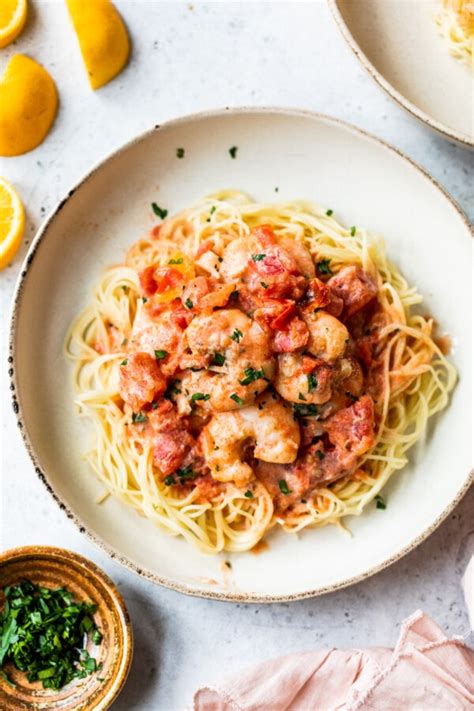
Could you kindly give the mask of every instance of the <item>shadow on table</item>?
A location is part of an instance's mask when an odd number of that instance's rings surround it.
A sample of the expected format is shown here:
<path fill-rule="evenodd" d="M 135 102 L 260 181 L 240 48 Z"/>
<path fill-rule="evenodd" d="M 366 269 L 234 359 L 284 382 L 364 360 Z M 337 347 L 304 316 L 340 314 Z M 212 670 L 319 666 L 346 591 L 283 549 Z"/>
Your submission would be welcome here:
<path fill-rule="evenodd" d="M 111 707 L 116 711 L 131 711 L 135 709 L 147 711 L 155 708 L 146 698 L 159 683 L 160 665 L 164 635 L 164 624 L 158 609 L 150 604 L 144 596 L 132 586 L 122 584 L 121 592 L 126 602 L 133 623 L 134 643 L 134 651 L 132 665 L 127 681 L 118 699 Z"/>

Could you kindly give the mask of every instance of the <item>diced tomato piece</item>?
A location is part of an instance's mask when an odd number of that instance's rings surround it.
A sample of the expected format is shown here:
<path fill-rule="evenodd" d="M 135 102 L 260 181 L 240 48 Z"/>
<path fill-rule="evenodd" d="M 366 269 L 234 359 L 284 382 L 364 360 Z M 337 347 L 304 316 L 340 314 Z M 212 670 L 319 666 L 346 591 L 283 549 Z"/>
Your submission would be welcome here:
<path fill-rule="evenodd" d="M 362 362 L 368 370 L 372 366 L 374 358 L 374 348 L 378 339 L 373 336 L 368 336 L 364 337 L 356 341 L 356 352 L 358 357 Z"/>
<path fill-rule="evenodd" d="M 365 394 L 359 400 L 349 407 L 341 409 L 333 415 L 323 424 L 331 442 L 342 451 L 358 456 L 369 450 L 375 442 L 374 423 L 374 406 L 372 398 Z"/>
<path fill-rule="evenodd" d="M 178 299 L 172 302 L 172 307 L 173 311 L 170 315 L 170 321 L 175 325 L 184 330 L 189 325 L 193 318 L 193 313 L 188 309 L 182 306 L 182 302 Z"/>
<path fill-rule="evenodd" d="M 232 293 L 235 291 L 235 284 L 227 284 L 206 295 L 201 299 L 199 304 L 200 308 L 214 308 L 226 306 Z"/>
<path fill-rule="evenodd" d="M 156 292 L 161 293 L 174 289 L 184 282 L 183 274 L 179 271 L 171 267 L 161 267 L 155 270 Z"/>
<path fill-rule="evenodd" d="M 288 324 L 284 330 L 277 331 L 273 340 L 273 348 L 275 352 L 283 353 L 284 352 L 292 352 L 304 347 L 308 341 L 309 337 L 309 331 L 306 324 L 300 318 L 293 318 Z"/>
<path fill-rule="evenodd" d="M 293 301 L 286 304 L 283 309 L 270 323 L 270 327 L 275 330 L 280 330 L 285 328 L 296 313 L 296 307 Z"/>
<path fill-rule="evenodd" d="M 150 236 L 153 238 L 158 238 L 160 233 L 161 228 L 161 224 L 157 224 L 159 225 L 155 225 L 150 231 Z"/>
<path fill-rule="evenodd" d="M 252 230 L 252 233 L 262 245 L 262 246 L 267 247 L 271 245 L 275 244 L 275 236 L 273 227 L 270 225 L 265 225 L 265 224 L 257 227 Z"/>
<path fill-rule="evenodd" d="M 143 292 L 147 297 L 152 296 L 156 292 L 157 288 L 157 283 L 155 279 L 155 266 L 149 266 L 138 273 L 140 286 Z"/>
<path fill-rule="evenodd" d="M 164 476 L 171 474 L 182 465 L 185 459 L 188 455 L 194 443 L 194 439 L 188 431 L 180 429 L 167 432 L 160 432 L 153 436 L 153 456 L 155 465 L 158 467 Z"/>
<path fill-rule="evenodd" d="M 134 412 L 138 412 L 146 405 L 162 395 L 166 388 L 166 379 L 159 367 L 156 360 L 150 354 L 143 352 L 129 354 L 126 364 L 120 367 L 120 377 L 119 388 L 120 394 L 123 399 L 131 408 Z"/>
<path fill-rule="evenodd" d="M 308 283 L 307 295 L 311 300 L 315 308 L 323 308 L 329 304 L 331 300 L 330 289 L 326 284 L 316 277 L 313 277 Z"/>
<path fill-rule="evenodd" d="M 342 299 L 344 306 L 344 317 L 350 317 L 356 313 L 366 305 L 376 296 L 377 288 L 375 281 L 372 276 L 357 266 L 352 265 L 344 267 L 327 282 L 333 294 Z"/>

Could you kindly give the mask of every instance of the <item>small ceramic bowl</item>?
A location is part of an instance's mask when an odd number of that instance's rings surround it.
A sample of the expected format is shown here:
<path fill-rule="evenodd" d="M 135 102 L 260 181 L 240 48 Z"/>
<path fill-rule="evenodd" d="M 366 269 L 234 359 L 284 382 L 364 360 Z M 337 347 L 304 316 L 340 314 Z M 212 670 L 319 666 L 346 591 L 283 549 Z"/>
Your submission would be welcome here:
<path fill-rule="evenodd" d="M 0 678 L 0 710 L 11 711 L 46 709 L 50 711 L 54 709 L 81 711 L 101 711 L 108 708 L 119 694 L 127 677 L 131 665 L 133 645 L 132 630 L 128 613 L 122 598 L 112 581 L 95 565 L 78 554 L 59 548 L 43 546 L 28 546 L 8 550 L 0 555 L 0 609 L 4 603 L 3 587 L 28 579 L 37 584 L 50 588 L 66 587 L 77 601 L 93 601 L 98 606 L 94 618 L 103 635 L 102 643 L 94 648 L 93 655 L 102 666 L 100 670 L 83 679 L 75 680 L 58 691 L 43 688 L 41 682 L 29 683 L 25 675 L 8 664 L 3 669 L 15 685 L 9 684 L 4 678 Z"/>

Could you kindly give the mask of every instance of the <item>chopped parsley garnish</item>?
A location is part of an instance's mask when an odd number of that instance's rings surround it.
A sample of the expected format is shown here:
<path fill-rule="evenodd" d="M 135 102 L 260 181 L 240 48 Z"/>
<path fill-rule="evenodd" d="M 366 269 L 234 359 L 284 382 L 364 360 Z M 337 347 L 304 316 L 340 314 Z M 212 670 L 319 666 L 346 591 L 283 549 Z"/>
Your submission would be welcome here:
<path fill-rule="evenodd" d="M 123 359 L 125 360 L 121 361 L 120 366 L 126 366 L 128 363 L 128 359 Z"/>
<path fill-rule="evenodd" d="M 279 187 L 275 187 L 274 190 L 276 192 L 280 191 L 279 190 Z"/>
<path fill-rule="evenodd" d="M 247 490 L 244 494 L 245 497 L 249 499 L 255 498 L 254 497 L 253 492 L 249 490 Z"/>
<path fill-rule="evenodd" d="M 235 393 L 230 395 L 230 399 L 231 399 L 239 405 L 243 405 L 244 403 L 242 399 L 236 394 Z"/>
<path fill-rule="evenodd" d="M 305 401 L 306 399 L 307 398 L 303 395 L 304 394 L 300 392 L 298 395 L 299 399 L 300 400 Z"/>
<path fill-rule="evenodd" d="M 263 370 L 256 370 L 252 367 L 251 367 L 244 370 L 245 378 L 238 382 L 242 385 L 248 385 L 260 379 L 265 379 L 265 374 Z"/>
<path fill-rule="evenodd" d="M 156 402 L 152 402 L 151 407 L 154 411 L 155 410 L 158 408 L 158 403 Z"/>
<path fill-rule="evenodd" d="M 146 414 L 140 411 L 141 412 L 136 413 L 132 413 L 132 423 L 134 424 L 147 422 L 148 418 Z"/>
<path fill-rule="evenodd" d="M 153 211 L 155 215 L 156 215 L 161 219 L 165 219 L 168 213 L 168 210 L 166 209 L 161 208 L 156 202 L 152 202 L 151 205 Z"/>
<path fill-rule="evenodd" d="M 147 303 L 148 299 L 147 297 L 142 297 L 142 300 L 144 304 Z"/>
<path fill-rule="evenodd" d="M 190 298 L 187 298 L 184 303 L 185 305 L 188 309 L 192 309 L 193 307 L 193 303 Z"/>
<path fill-rule="evenodd" d="M 332 275 L 333 273 L 329 266 L 330 264 L 330 260 L 328 259 L 323 259 L 317 262 L 317 267 L 318 271 L 322 274 Z"/>
<path fill-rule="evenodd" d="M 325 214 L 328 216 L 332 216 L 333 215 L 333 211 L 332 209 L 328 209 Z"/>
<path fill-rule="evenodd" d="M 262 281 L 260 281 L 261 286 L 265 289 L 268 289 L 268 284 L 266 282 Z"/>
<path fill-rule="evenodd" d="M 238 147 L 234 146 L 233 146 L 229 149 L 229 153 L 232 159 L 235 159 L 237 153 Z"/>
<path fill-rule="evenodd" d="M 353 226 L 350 228 L 350 232 L 351 236 L 355 236 L 356 232 L 356 228 L 357 227 Z"/>
<path fill-rule="evenodd" d="M 96 604 L 84 602 L 75 602 L 70 591 L 64 588 L 52 589 L 36 585 L 27 579 L 17 585 L 4 587 L 5 603 L 4 608 L 0 615 L 0 666 L 11 662 L 16 669 L 26 673 L 28 682 L 41 681 L 43 688 L 58 690 L 76 678 L 84 678 L 101 667 L 89 653 L 85 647 L 89 639 L 95 644 L 101 644 L 102 634 L 95 624 L 93 616 L 97 608 Z M 1 672 L 3 678 L 12 685 L 5 672 Z"/>
<path fill-rule="evenodd" d="M 188 465 L 188 466 L 184 468 L 180 468 L 176 470 L 176 474 L 179 478 L 181 480 L 193 479 L 196 478 L 197 474 L 193 471 L 192 466 L 193 465 Z"/>
<path fill-rule="evenodd" d="M 313 404 L 293 404 L 294 413 L 296 417 L 300 417 L 317 416 L 319 413 L 317 405 Z"/>
<path fill-rule="evenodd" d="M 224 560 L 225 565 L 230 569 L 232 568 L 232 566 L 231 562 L 226 560 L 225 562 Z"/>
<path fill-rule="evenodd" d="M 155 353 L 155 357 L 157 360 L 161 360 L 167 357 L 168 356 L 168 352 L 165 350 L 155 350 L 154 353 Z"/>
<path fill-rule="evenodd" d="M 182 159 L 184 157 L 185 153 L 185 149 L 181 147 L 180 147 L 176 149 L 176 156 L 178 159 Z"/>
<path fill-rule="evenodd" d="M 172 477 L 174 476 L 168 475 L 164 480 L 164 484 L 167 486 L 171 486 L 175 484 L 175 479 Z"/>
<path fill-rule="evenodd" d="M 194 393 L 191 397 L 191 401 L 208 401 L 210 398 L 210 394 L 206 394 L 198 392 Z"/>
<path fill-rule="evenodd" d="M 345 391 L 345 395 L 350 398 L 354 402 L 358 400 L 357 396 L 354 396 L 351 392 L 347 391 L 346 393 Z"/>
<path fill-rule="evenodd" d="M 325 457 L 325 453 L 323 451 L 319 450 L 316 451 L 316 457 L 317 455 L 318 459 L 322 461 Z"/>
<path fill-rule="evenodd" d="M 243 333 L 238 329 L 236 327 L 230 337 L 230 338 L 238 343 L 240 343 L 240 339 L 243 337 Z"/>
<path fill-rule="evenodd" d="M 307 377 L 308 383 L 308 392 L 312 392 L 313 390 L 317 388 L 318 384 L 317 378 L 315 374 L 314 373 L 310 373 Z"/>
<path fill-rule="evenodd" d="M 223 354 L 216 352 L 213 357 L 212 363 L 211 364 L 219 366 L 223 366 L 225 362 L 226 358 Z"/>
<path fill-rule="evenodd" d="M 386 503 L 384 499 L 381 495 L 375 495 L 374 499 L 376 503 L 376 508 L 378 509 L 385 510 L 386 508 Z"/>
<path fill-rule="evenodd" d="M 258 253 L 251 256 L 252 261 L 256 262 L 261 261 L 265 258 L 266 254 L 264 253 Z"/>
<path fill-rule="evenodd" d="M 124 292 L 127 293 L 128 293 L 129 287 L 126 285 L 122 285 L 121 287 Z"/>
<path fill-rule="evenodd" d="M 183 264 L 183 257 L 178 257 L 180 258 L 173 258 L 168 261 L 168 265 L 179 265 Z"/>
<path fill-rule="evenodd" d="M 127 344 L 127 338 L 123 338 L 122 342 L 121 343 L 122 347 L 123 346 Z"/>
<path fill-rule="evenodd" d="M 283 494 L 287 495 L 293 492 L 288 488 L 287 482 L 283 479 L 282 479 L 278 482 L 280 490 Z"/>

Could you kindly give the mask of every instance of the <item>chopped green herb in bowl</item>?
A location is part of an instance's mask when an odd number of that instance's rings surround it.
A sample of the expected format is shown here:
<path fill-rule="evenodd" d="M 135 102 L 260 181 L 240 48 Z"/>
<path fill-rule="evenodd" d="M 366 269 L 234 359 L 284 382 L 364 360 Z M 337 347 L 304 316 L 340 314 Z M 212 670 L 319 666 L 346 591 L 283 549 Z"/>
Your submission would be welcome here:
<path fill-rule="evenodd" d="M 89 644 L 100 645 L 102 638 L 102 633 L 94 622 L 95 604 L 75 601 L 70 591 L 64 588 L 52 589 L 36 585 L 27 579 L 16 585 L 3 588 L 5 603 L 0 616 L 0 668 L 9 662 L 17 669 L 25 673 L 29 682 L 41 681 L 43 687 L 58 690 L 76 678 L 84 678 L 101 667 L 86 649 Z"/>

